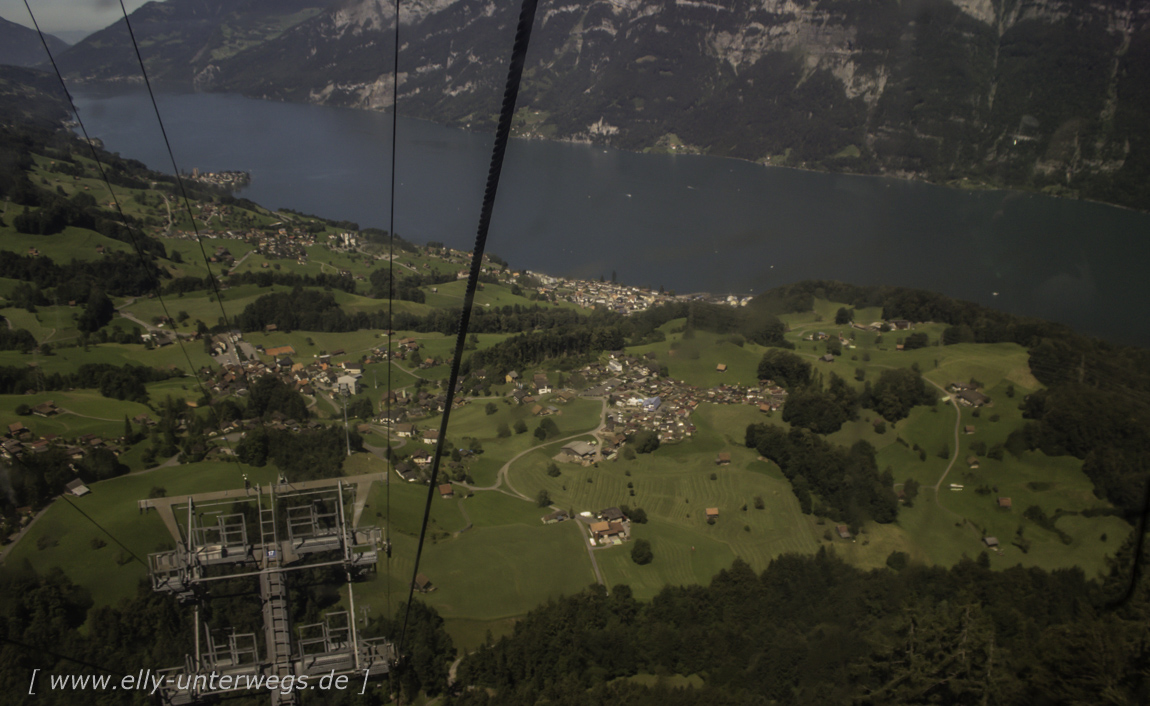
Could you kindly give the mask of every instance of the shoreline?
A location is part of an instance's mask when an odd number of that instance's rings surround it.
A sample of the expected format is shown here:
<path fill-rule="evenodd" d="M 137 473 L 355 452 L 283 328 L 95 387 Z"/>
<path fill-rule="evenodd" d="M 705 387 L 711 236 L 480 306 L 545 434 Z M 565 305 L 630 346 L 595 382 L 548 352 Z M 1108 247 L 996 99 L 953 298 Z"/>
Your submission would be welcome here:
<path fill-rule="evenodd" d="M 894 180 L 901 182 L 925 184 L 960 192 L 997 192 L 1026 194 L 1063 201 L 1095 204 L 1140 214 L 1150 214 L 1150 204 L 1145 209 L 1084 197 L 1072 197 L 1048 194 L 1039 189 L 1022 186 L 1001 186 L 985 185 L 969 188 L 898 173 L 868 173 L 819 169 L 806 166 L 776 165 L 749 158 L 726 155 L 716 155 L 701 151 L 659 152 L 643 151 L 651 148 L 631 149 L 596 141 L 590 138 L 566 137 L 550 138 L 534 135 L 517 135 L 513 132 L 510 139 L 592 146 L 624 153 L 643 155 L 691 156 L 734 161 L 771 169 L 784 169 L 807 173 Z M 158 92 L 178 95 L 199 94 L 232 95 L 254 100 L 329 108 L 380 114 L 397 114 L 393 106 L 380 109 L 307 101 L 291 100 L 264 95 L 254 95 L 232 91 L 198 90 L 193 86 L 180 83 L 160 83 L 155 86 Z M 118 89 L 143 89 L 142 81 L 127 78 L 89 82 L 77 81 L 76 86 L 89 90 L 106 89 L 114 93 Z M 442 122 L 400 111 L 400 117 L 475 135 L 489 134 L 457 122 Z"/>

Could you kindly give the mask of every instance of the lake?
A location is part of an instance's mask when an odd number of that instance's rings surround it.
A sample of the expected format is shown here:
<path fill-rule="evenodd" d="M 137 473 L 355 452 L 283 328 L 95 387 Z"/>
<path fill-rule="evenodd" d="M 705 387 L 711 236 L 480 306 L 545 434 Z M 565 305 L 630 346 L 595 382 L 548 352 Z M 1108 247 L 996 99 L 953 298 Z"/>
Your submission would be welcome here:
<path fill-rule="evenodd" d="M 795 281 L 814 278 L 926 288 L 1012 312 L 1062 321 L 1078 330 L 1120 341 L 1150 345 L 1139 307 L 1150 300 L 1150 215 L 1098 204 L 1007 191 L 963 191 L 894 179 L 814 173 L 704 156 L 639 154 L 580 144 L 513 140 L 508 150 L 487 247 L 517 268 L 582 278 L 617 275 L 620 282 L 692 292 L 752 294 Z M 242 195 L 270 208 L 283 207 L 380 228 L 388 228 L 391 115 L 330 107 L 272 102 L 220 94 L 163 94 L 158 101 L 180 170 L 247 170 L 253 179 Z M 469 251 L 472 247 L 490 155 L 492 137 L 401 117 L 398 123 L 396 233 L 415 242 L 437 241 Z M 172 170 L 147 93 L 85 90 L 75 96 L 89 134 L 102 139 L 108 148 L 168 173 Z"/>

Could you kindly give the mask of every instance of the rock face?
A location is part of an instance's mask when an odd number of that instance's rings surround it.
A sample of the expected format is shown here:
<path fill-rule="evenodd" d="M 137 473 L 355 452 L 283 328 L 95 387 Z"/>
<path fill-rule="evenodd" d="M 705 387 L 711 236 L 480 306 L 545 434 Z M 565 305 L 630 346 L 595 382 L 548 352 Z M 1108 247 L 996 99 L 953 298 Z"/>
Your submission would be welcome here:
<path fill-rule="evenodd" d="M 540 4 L 521 95 L 520 135 L 595 142 L 630 149 L 696 151 L 799 167 L 1036 188 L 1150 209 L 1150 4 L 1128 0 L 559 0 Z M 172 14 L 152 21 L 169 33 L 154 62 L 165 80 L 255 96 L 372 109 L 388 108 L 391 102 L 394 5 L 388 0 L 344 0 L 323 8 L 319 2 L 172 0 L 140 9 L 137 16 L 168 6 L 186 19 L 189 46 L 171 47 Z M 488 0 L 414 0 L 401 3 L 400 112 L 449 124 L 486 128 L 498 109 L 519 3 Z M 78 46 L 68 54 L 85 54 L 89 76 L 105 78 L 128 77 L 131 73 L 99 69 L 91 47 Z M 237 41 L 235 27 L 246 27 L 245 41 Z"/>

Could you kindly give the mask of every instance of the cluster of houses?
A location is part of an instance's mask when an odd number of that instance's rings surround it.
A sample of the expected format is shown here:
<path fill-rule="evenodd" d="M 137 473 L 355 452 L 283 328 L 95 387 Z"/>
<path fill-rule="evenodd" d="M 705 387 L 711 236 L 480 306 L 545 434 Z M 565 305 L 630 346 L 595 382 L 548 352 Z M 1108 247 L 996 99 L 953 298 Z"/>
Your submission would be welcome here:
<path fill-rule="evenodd" d="M 245 186 L 251 182 L 251 173 L 244 171 L 235 171 L 201 172 L 196 168 L 192 170 L 191 179 L 197 182 L 219 186 L 231 189 L 236 189 Z"/>
<path fill-rule="evenodd" d="M 39 436 L 21 422 L 17 421 L 7 425 L 5 435 L 0 441 L 0 457 L 10 461 L 24 454 L 38 454 L 47 452 L 54 448 L 61 448 L 74 461 L 82 460 L 89 451 L 95 449 L 107 449 L 118 455 L 121 451 L 120 440 L 105 439 L 94 434 L 87 434 L 73 438 L 66 438 L 53 434 Z M 50 401 L 33 407 L 33 413 L 39 416 L 53 416 L 61 411 Z"/>
<path fill-rule="evenodd" d="M 538 284 L 536 290 L 539 295 L 551 300 L 568 302 L 587 309 L 602 308 L 626 315 L 640 312 L 668 302 L 696 300 L 732 306 L 745 306 L 753 297 L 697 295 L 674 295 L 639 287 L 607 282 L 562 278 L 525 270 L 525 275 Z"/>
<path fill-rule="evenodd" d="M 650 359 L 612 354 L 606 365 L 586 366 L 581 372 L 587 379 L 606 378 L 580 393 L 586 397 L 613 397 L 616 404 L 606 420 L 603 451 L 604 458 L 609 458 L 616 438 L 623 438 L 639 431 L 651 431 L 657 433 L 661 443 L 673 443 L 692 436 L 696 428 L 689 418 L 700 403 L 725 404 L 751 404 L 766 412 L 779 410 L 786 401 L 786 391 L 769 380 L 762 381 L 758 388 L 734 384 L 723 384 L 707 389 L 697 387 L 678 380 L 657 376 L 657 368 Z"/>
<path fill-rule="evenodd" d="M 201 230 L 199 234 L 200 238 L 241 240 L 253 246 L 258 253 L 269 259 L 286 259 L 295 260 L 301 264 L 306 264 L 307 260 L 306 248 L 315 245 L 315 235 L 299 227 L 288 228 L 282 222 L 271 225 L 274 230 L 250 229 L 245 232 L 237 232 L 230 230 Z M 214 205 L 201 207 L 201 217 L 206 221 L 214 216 L 224 220 L 230 213 L 230 207 Z M 217 262 L 227 265 L 232 264 L 235 260 L 226 246 L 218 246 L 214 254 L 208 257 L 210 262 Z M 196 240 L 196 233 L 192 231 L 176 230 L 171 237 L 182 239 Z"/>

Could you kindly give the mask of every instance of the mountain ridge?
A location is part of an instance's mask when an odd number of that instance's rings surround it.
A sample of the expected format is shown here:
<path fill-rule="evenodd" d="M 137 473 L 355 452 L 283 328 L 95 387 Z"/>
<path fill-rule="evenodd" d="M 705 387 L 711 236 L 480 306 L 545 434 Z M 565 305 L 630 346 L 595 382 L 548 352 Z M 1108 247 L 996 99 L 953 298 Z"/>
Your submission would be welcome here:
<path fill-rule="evenodd" d="M 1057 195 L 1088 198 L 1146 210 L 1150 201 L 1150 8 L 1119 0 L 1078 3 L 1067 0 L 772 0 L 713 3 L 691 0 L 572 0 L 539 11 L 521 93 L 518 135 L 597 143 L 625 149 L 704 153 L 824 171 L 889 175 L 951 184 L 1039 189 Z M 299 1 L 309 15 L 251 41 L 221 54 L 204 36 L 203 13 L 227 9 L 219 0 L 174 0 L 163 4 L 188 16 L 189 42 L 200 47 L 164 48 L 154 56 L 159 82 L 270 99 L 380 110 L 391 106 L 394 11 L 380 0 Z M 425 0 L 401 8 L 400 100 L 403 113 L 454 126 L 485 128 L 493 123 L 515 22 L 514 8 L 478 0 Z M 72 68 L 73 79 L 127 79 L 132 73 L 101 70 L 97 42 L 84 41 L 65 56 L 86 56 L 87 75 Z M 229 12 L 253 24 L 272 15 L 255 0 Z M 154 32 L 170 31 L 171 23 L 152 21 Z M 136 32 L 146 36 L 151 25 L 142 21 Z"/>
<path fill-rule="evenodd" d="M 0 17 L 0 64 L 24 67 L 28 67 L 47 62 L 47 57 L 37 31 Z M 53 54 L 61 53 L 69 47 L 68 43 L 50 34 L 45 33 L 44 38 Z"/>

